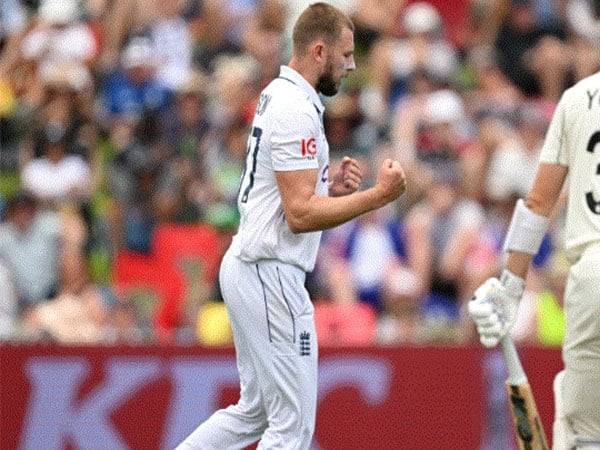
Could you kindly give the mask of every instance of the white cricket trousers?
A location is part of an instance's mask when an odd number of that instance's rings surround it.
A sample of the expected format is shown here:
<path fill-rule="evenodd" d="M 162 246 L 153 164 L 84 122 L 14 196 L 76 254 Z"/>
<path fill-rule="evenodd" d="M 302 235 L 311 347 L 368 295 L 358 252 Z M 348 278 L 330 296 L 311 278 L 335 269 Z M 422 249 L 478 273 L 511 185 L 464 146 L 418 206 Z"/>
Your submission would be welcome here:
<path fill-rule="evenodd" d="M 220 272 L 220 285 L 232 327 L 241 391 L 238 403 L 216 412 L 179 445 L 176 450 L 227 450 L 242 449 L 260 439 L 258 449 L 278 449 L 301 450 L 309 449 L 315 427 L 317 392 L 317 342 L 314 321 L 314 309 L 304 285 L 306 275 L 300 268 L 274 260 L 264 260 L 250 263 L 242 261 L 228 251 L 222 261 Z"/>
<path fill-rule="evenodd" d="M 600 449 L 600 242 L 588 246 L 578 261 L 571 267 L 565 293 L 566 332 L 563 353 L 565 368 L 561 381 L 555 386 L 556 404 L 554 444 L 554 450 L 589 449 Z M 565 439 L 563 434 L 572 434 L 572 439 Z M 565 425 L 560 425 L 561 419 Z M 570 445 L 574 440 L 575 446 Z"/>

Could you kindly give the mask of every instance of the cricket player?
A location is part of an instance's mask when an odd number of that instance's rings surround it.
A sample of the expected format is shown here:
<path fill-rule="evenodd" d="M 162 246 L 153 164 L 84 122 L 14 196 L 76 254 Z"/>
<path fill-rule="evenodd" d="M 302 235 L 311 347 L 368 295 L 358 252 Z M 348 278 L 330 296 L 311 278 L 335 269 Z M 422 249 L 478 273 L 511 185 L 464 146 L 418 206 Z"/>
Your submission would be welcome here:
<path fill-rule="evenodd" d="M 313 270 L 322 230 L 335 226 L 393 201 L 405 191 L 405 174 L 397 161 L 386 160 L 380 168 L 375 186 L 358 192 L 363 177 L 355 160 L 345 157 L 338 172 L 330 179 L 328 148 L 323 126 L 324 107 L 318 95 L 332 96 L 336 94 L 343 78 L 355 69 L 353 33 L 354 27 L 350 19 L 339 10 L 325 3 L 315 3 L 307 8 L 298 19 L 293 30 L 293 53 L 289 66 L 282 66 L 280 75 L 261 92 L 250 134 L 245 172 L 242 179 L 238 201 L 241 218 L 239 229 L 223 259 L 220 271 L 220 284 L 232 326 L 241 387 L 241 397 L 238 403 L 215 413 L 186 439 L 177 449 L 221 450 L 242 449 L 260 439 L 258 449 L 309 449 L 314 431 L 317 394 L 317 345 L 314 321 L 314 309 L 304 285 L 306 272 Z"/>
<path fill-rule="evenodd" d="M 526 199 L 517 202 L 504 245 L 509 257 L 500 279 L 490 278 L 476 292 L 469 304 L 469 312 L 476 324 L 482 345 L 493 348 L 513 325 L 525 286 L 525 280 L 532 257 L 538 250 L 549 223 L 549 217 L 557 201 L 568 173 L 569 176 L 566 227 L 566 248 L 572 261 L 565 293 L 565 308 L 567 321 L 563 355 L 565 368 L 554 380 L 555 416 L 553 431 L 553 450 L 600 449 L 600 72 L 581 81 L 564 93 L 553 116 L 540 157 L 540 162 L 534 184 Z"/>

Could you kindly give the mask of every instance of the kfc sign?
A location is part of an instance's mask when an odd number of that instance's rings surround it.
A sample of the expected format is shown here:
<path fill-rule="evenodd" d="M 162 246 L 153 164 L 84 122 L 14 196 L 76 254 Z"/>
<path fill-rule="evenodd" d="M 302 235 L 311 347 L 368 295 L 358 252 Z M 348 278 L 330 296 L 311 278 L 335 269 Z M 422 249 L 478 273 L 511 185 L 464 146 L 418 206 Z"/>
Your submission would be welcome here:
<path fill-rule="evenodd" d="M 217 409 L 235 402 L 239 396 L 238 375 L 233 351 L 170 347 L 116 348 L 81 348 L 0 346 L 0 424 L 0 448 L 29 450 L 98 449 L 172 449 Z M 481 370 L 481 350 L 448 348 L 402 349 L 321 350 L 318 399 L 319 405 L 313 450 L 348 449 L 466 450 L 479 448 L 483 434 L 486 391 Z M 540 408 L 544 412 L 544 396 L 536 391 Z M 551 372 L 546 396 L 551 395 Z"/>

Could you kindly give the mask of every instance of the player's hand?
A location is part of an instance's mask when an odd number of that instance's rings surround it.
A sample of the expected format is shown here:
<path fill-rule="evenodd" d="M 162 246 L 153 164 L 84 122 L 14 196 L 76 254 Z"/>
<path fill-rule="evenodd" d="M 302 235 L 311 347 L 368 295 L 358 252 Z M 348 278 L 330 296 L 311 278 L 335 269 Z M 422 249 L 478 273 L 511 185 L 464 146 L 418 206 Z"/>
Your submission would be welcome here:
<path fill-rule="evenodd" d="M 386 159 L 381 166 L 378 176 L 376 187 L 380 192 L 385 203 L 391 202 L 396 199 L 406 191 L 406 176 L 399 162 L 390 159 Z"/>
<path fill-rule="evenodd" d="M 468 305 L 468 311 L 477 328 L 481 344 L 489 349 L 495 347 L 499 342 L 511 329 L 515 321 L 519 303 L 523 294 L 525 281 L 505 269 L 500 280 L 496 278 L 489 278 L 478 288 Z"/>
<path fill-rule="evenodd" d="M 329 192 L 330 196 L 342 196 L 350 194 L 358 190 L 363 179 L 362 172 L 356 160 L 346 156 L 342 161 L 339 169 L 333 178 L 329 188 Z"/>

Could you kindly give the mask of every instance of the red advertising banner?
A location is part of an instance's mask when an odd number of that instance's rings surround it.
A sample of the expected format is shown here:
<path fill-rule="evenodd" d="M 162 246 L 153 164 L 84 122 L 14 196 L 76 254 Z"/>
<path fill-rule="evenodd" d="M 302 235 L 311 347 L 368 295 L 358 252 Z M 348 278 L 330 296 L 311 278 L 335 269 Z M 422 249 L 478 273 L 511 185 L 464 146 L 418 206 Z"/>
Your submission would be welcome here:
<path fill-rule="evenodd" d="M 213 350 L 191 347 L 90 347 L 13 346 L 2 345 L 0 349 L 0 449 L 55 450 L 72 449 L 172 449 L 215 410 L 236 401 L 239 394 L 237 372 L 233 350 Z M 512 442 L 501 447 L 493 443 L 512 438 L 506 404 L 498 406 L 497 392 L 503 392 L 501 354 L 471 347 L 463 348 L 321 349 L 319 376 L 319 406 L 313 450 L 403 449 L 408 450 L 469 450 L 510 448 Z M 546 429 L 549 433 L 552 413 L 552 379 L 561 367 L 560 354 L 557 350 L 528 349 L 521 351 Z M 500 418 L 508 425 L 497 430 Z"/>

